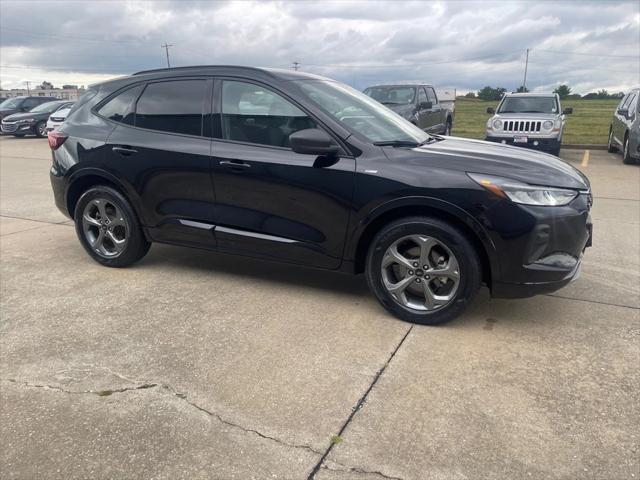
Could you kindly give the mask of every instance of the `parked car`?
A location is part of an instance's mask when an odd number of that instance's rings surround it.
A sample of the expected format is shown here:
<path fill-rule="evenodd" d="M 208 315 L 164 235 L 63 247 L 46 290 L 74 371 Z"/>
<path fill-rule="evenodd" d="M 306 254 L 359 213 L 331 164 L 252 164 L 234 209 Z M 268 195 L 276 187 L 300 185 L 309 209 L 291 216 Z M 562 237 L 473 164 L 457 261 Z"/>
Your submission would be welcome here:
<path fill-rule="evenodd" d="M 14 97 L 6 100 L 0 104 L 0 120 L 11 114 L 30 111 L 31 109 L 44 103 L 56 100 L 54 97 L 34 96 L 23 96 L 19 97 Z"/>
<path fill-rule="evenodd" d="M 56 100 L 49 102 L 43 103 L 27 112 L 23 113 L 16 113 L 3 118 L 1 124 L 1 131 L 5 134 L 11 134 L 17 137 L 23 137 L 28 134 L 32 134 L 38 137 L 46 136 L 46 126 L 48 118 L 51 114 L 59 109 L 72 105 L 73 102 L 62 100 Z"/>
<path fill-rule="evenodd" d="M 640 88 L 631 91 L 624 96 L 617 107 L 613 117 L 609 132 L 608 147 L 608 152 L 614 152 L 622 149 L 623 163 L 630 164 L 640 162 Z"/>
<path fill-rule="evenodd" d="M 496 110 L 490 107 L 486 112 L 493 115 L 486 123 L 486 140 L 511 145 L 541 150 L 555 155 L 559 155 L 566 120 L 565 116 L 574 112 L 571 107 L 562 110 L 560 99 L 557 94 L 531 93 L 512 93 L 504 95 Z"/>
<path fill-rule="evenodd" d="M 402 83 L 404 84 L 382 85 L 372 86 L 365 89 L 364 93 L 386 106 L 426 132 L 439 134 L 450 135 L 454 119 L 453 101 L 440 102 L 433 86 L 425 83 Z"/>
<path fill-rule="evenodd" d="M 48 132 L 58 128 L 61 126 L 71 109 L 73 105 L 68 105 L 61 108 L 52 113 L 47 121 L 46 128 L 44 129 Z"/>
<path fill-rule="evenodd" d="M 331 79 L 292 71 L 211 65 L 146 71 L 92 86 L 74 107 L 60 129 L 48 133 L 53 154 L 50 175 L 56 206 L 74 221 L 80 243 L 94 260 L 108 267 L 124 267 L 144 257 L 152 242 L 165 242 L 351 273 L 364 273 L 374 295 L 387 310 L 404 320 L 427 324 L 443 323 L 462 313 L 484 281 L 495 297 L 522 297 L 556 290 L 577 278 L 584 250 L 591 242 L 590 208 L 592 200 L 588 178 L 567 163 L 540 153 L 474 140 L 430 135 L 362 93 Z"/>

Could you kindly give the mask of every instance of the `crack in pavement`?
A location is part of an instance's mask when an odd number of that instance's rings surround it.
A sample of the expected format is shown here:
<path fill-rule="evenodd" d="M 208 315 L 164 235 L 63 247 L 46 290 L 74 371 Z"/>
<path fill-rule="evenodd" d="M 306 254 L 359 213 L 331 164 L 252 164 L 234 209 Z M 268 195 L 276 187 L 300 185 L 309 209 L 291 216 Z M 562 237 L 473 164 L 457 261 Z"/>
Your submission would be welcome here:
<path fill-rule="evenodd" d="M 331 460 L 330 462 L 345 468 L 330 468 L 325 462 L 320 468 L 322 469 L 339 472 L 352 472 L 372 475 L 376 475 L 386 479 L 395 480 L 405 480 L 401 477 L 399 477 L 388 475 L 380 471 L 371 471 L 356 467 L 350 467 L 341 463 Z"/>
<path fill-rule="evenodd" d="M 55 385 L 39 384 L 21 381 L 14 379 L 7 379 L 2 381 L 20 385 L 31 388 L 38 388 L 59 391 L 68 394 L 89 394 L 103 397 L 126 392 L 141 390 L 145 390 L 157 388 L 166 390 L 176 397 L 184 401 L 192 407 L 209 416 L 215 418 L 220 422 L 231 427 L 239 429 L 247 433 L 252 433 L 264 439 L 273 441 L 288 447 L 307 450 L 318 455 L 322 455 L 321 451 L 315 450 L 311 445 L 289 443 L 277 438 L 265 434 L 257 430 L 245 427 L 241 425 L 225 419 L 218 414 L 203 407 L 188 399 L 187 395 L 177 391 L 172 387 L 166 384 L 156 383 L 143 383 L 139 385 L 115 389 L 95 390 L 69 390 Z"/>
<path fill-rule="evenodd" d="M 414 327 L 412 324 L 406 332 L 387 360 L 378 371 L 367 389 L 352 409 L 350 414 L 336 436 L 341 437 L 344 432 L 358 411 L 363 408 L 364 405 L 368 396 L 384 372 L 411 332 Z M 307 480 L 314 480 L 317 473 L 325 463 L 326 459 L 336 444 L 337 443 L 331 442 L 326 450 L 307 478 Z M 332 460 L 330 461 L 337 463 Z"/>

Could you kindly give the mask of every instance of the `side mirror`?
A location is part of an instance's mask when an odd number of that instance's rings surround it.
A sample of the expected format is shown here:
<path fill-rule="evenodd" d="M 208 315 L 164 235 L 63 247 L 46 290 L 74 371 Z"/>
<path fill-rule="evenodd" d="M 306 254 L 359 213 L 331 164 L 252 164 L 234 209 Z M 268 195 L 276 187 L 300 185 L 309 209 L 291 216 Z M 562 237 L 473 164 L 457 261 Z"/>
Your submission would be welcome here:
<path fill-rule="evenodd" d="M 571 107 L 567 107 L 563 109 L 563 114 L 565 115 L 572 114 L 573 112 L 573 108 Z"/>
<path fill-rule="evenodd" d="M 434 106 L 433 105 L 431 101 L 425 101 L 427 102 L 422 102 L 417 106 L 421 109 L 430 109 Z"/>
<path fill-rule="evenodd" d="M 315 128 L 300 130 L 289 135 L 289 142 L 292 149 L 295 153 L 323 156 L 334 156 L 339 153 L 340 148 L 326 132 L 320 129 Z"/>
<path fill-rule="evenodd" d="M 617 113 L 622 116 L 626 118 L 628 118 L 628 116 L 629 112 L 627 108 L 621 108 L 617 110 Z"/>
<path fill-rule="evenodd" d="M 489 107 L 486 109 L 486 113 L 491 114 L 495 114 L 495 109 L 493 107 Z"/>

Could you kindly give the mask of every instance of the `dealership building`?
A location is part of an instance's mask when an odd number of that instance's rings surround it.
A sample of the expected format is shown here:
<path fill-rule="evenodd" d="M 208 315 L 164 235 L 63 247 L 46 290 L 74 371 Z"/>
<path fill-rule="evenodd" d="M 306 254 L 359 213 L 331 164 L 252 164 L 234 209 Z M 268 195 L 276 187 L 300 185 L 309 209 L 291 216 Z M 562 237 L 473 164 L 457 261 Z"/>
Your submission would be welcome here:
<path fill-rule="evenodd" d="M 23 89 L 10 89 L 6 90 L 4 89 L 0 90 L 0 97 L 5 98 L 12 98 L 22 96 L 36 96 L 53 97 L 64 100 L 76 100 L 84 93 L 85 89 L 83 88 L 79 88 L 75 85 L 66 85 L 62 88 L 44 89 L 37 88 Z"/>

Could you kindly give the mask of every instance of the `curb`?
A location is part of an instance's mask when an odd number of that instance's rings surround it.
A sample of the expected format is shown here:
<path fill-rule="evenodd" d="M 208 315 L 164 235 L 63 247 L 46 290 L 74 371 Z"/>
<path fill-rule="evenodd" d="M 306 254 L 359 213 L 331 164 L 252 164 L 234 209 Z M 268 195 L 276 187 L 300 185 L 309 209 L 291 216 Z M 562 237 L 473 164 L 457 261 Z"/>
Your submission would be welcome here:
<path fill-rule="evenodd" d="M 600 150 L 607 150 L 607 145 L 597 144 L 562 144 L 561 147 L 563 149 L 579 149 Z"/>

